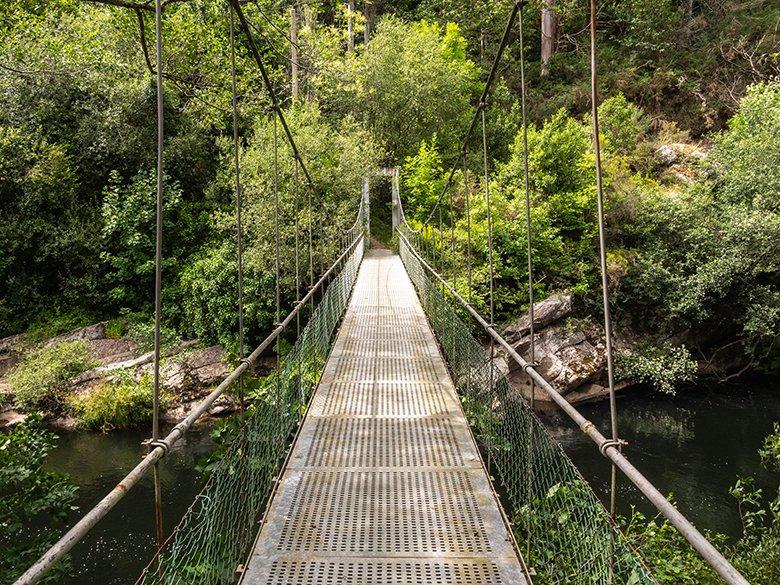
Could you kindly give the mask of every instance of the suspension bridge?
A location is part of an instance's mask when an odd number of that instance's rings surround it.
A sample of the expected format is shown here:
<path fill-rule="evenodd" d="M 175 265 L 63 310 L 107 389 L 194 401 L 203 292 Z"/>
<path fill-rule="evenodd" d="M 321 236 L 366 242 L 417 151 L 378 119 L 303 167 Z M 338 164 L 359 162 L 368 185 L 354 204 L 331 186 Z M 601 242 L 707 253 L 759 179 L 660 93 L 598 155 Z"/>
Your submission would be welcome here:
<path fill-rule="evenodd" d="M 486 130 L 487 102 L 503 53 L 517 24 L 522 55 L 523 2 L 513 7 L 476 111 L 444 188 L 427 220 L 413 226 L 405 218 L 396 172 L 391 172 L 393 223 L 397 252 L 370 248 L 369 179 L 365 180 L 353 227 L 322 243 L 321 268 L 316 271 L 311 202 L 308 197 L 308 227 L 299 223 L 300 192 L 295 199 L 295 307 L 285 318 L 281 314 L 277 121 L 292 152 L 296 179 L 301 171 L 306 190 L 317 189 L 297 147 L 239 1 L 230 0 L 230 49 L 234 56 L 235 16 L 269 93 L 274 124 L 274 168 L 276 327 L 250 354 L 244 352 L 242 275 L 241 176 L 236 116 L 235 59 L 232 63 L 240 360 L 237 369 L 163 438 L 159 430 L 159 333 L 163 189 L 158 181 L 155 367 L 155 413 L 148 455 L 19 579 L 17 585 L 37 584 L 150 470 L 154 477 L 157 548 L 137 584 L 353 585 L 498 584 L 554 583 L 567 584 L 656 583 L 651 571 L 614 522 L 615 475 L 620 471 L 669 521 L 727 584 L 748 583 L 704 536 L 627 460 L 618 435 L 612 372 L 598 134 L 595 34 L 595 2 L 591 2 L 591 54 L 595 153 L 608 366 L 613 418 L 610 438 L 605 437 L 535 370 L 533 343 L 528 355 L 520 356 L 493 325 L 493 258 Z M 236 392 L 241 406 L 239 430 L 209 475 L 203 489 L 170 535 L 163 534 L 159 467 L 174 444 L 228 391 Z M 481 122 L 488 227 L 490 314 L 485 318 L 462 296 L 457 263 L 445 261 L 443 251 L 454 244 L 441 220 L 444 206 L 454 231 L 452 188 L 468 144 Z M 533 394 L 537 389 L 559 406 L 613 466 L 612 499 L 608 510 L 533 412 Z M 261 354 L 274 348 L 278 363 L 266 394 L 250 402 L 245 399 L 243 376 Z M 499 347 L 529 375 L 533 389 L 530 403 L 514 390 L 493 359 Z M 163 148 L 161 1 L 157 0 L 158 177 L 162 178 Z M 526 148 L 526 226 L 528 237 L 529 298 L 534 299 Z M 283 335 L 295 342 L 282 357 L 280 345 Z M 471 292 L 471 266 L 469 262 L 467 291 Z"/>

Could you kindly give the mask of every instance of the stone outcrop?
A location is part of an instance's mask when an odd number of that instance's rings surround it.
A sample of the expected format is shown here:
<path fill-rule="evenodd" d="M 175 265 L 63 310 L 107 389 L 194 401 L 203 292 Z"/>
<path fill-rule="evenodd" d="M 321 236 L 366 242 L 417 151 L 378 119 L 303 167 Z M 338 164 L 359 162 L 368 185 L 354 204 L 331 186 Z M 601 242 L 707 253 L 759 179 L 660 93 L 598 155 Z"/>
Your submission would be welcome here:
<path fill-rule="evenodd" d="M 570 315 L 571 311 L 571 294 L 557 294 L 551 296 L 544 300 L 534 304 L 534 329 L 538 330 L 544 327 L 560 320 Z M 504 328 L 502 335 L 509 343 L 515 343 L 530 332 L 530 319 L 528 314 L 526 313 Z"/>
<path fill-rule="evenodd" d="M 571 316 L 571 296 L 565 293 L 553 295 L 534 305 L 534 334 L 536 370 L 571 402 L 599 399 L 607 394 L 605 378 L 606 360 L 603 329 L 589 320 L 578 320 Z M 503 336 L 521 356 L 530 362 L 530 322 L 527 312 L 504 329 Z M 502 366 L 514 388 L 527 397 L 531 395 L 530 379 L 516 362 L 501 354 Z M 538 402 L 545 403 L 550 399 L 538 388 L 535 395 Z"/>

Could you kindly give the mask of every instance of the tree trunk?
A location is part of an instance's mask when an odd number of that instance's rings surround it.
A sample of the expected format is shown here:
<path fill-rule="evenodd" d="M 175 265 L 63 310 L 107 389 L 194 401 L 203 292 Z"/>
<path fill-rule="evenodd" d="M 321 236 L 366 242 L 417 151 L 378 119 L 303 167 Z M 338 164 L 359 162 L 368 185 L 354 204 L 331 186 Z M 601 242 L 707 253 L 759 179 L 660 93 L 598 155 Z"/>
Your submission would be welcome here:
<path fill-rule="evenodd" d="M 354 9 L 354 0 L 349 0 L 348 5 L 348 51 L 351 52 L 354 50 L 354 25 L 353 21 Z"/>
<path fill-rule="evenodd" d="M 364 43 L 367 45 L 369 42 L 372 31 L 373 19 L 373 4 L 370 0 L 365 0 L 364 3 L 365 28 L 364 33 Z"/>
<path fill-rule="evenodd" d="M 316 23 L 314 8 L 313 8 L 307 4 L 303 7 L 304 22 L 309 35 L 313 35 Z M 307 100 L 310 105 L 313 101 L 313 90 L 311 82 L 311 75 L 306 75 L 306 86 Z M 311 66 L 310 62 L 307 66 Z"/>
<path fill-rule="evenodd" d="M 544 5 L 542 9 L 541 24 L 541 75 L 545 76 L 549 75 L 549 60 L 554 53 L 556 48 L 557 32 L 557 22 L 554 10 L 555 4 L 555 0 L 544 0 Z"/>
<path fill-rule="evenodd" d="M 297 34 L 297 8 L 293 5 L 290 9 L 291 25 L 290 31 L 291 49 L 291 86 L 292 98 L 294 102 L 297 101 L 299 92 L 298 73 L 298 57 Z"/>

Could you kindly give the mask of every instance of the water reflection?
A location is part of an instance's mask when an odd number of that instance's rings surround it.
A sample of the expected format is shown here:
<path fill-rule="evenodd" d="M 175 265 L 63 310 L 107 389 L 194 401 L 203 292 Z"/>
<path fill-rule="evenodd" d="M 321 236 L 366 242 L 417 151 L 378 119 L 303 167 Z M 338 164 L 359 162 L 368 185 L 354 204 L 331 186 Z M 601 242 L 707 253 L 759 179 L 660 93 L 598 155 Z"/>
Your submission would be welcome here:
<path fill-rule="evenodd" d="M 620 435 L 630 443 L 625 454 L 664 494 L 673 493 L 680 509 L 697 527 L 739 535 L 740 523 L 735 501 L 727 492 L 739 476 L 753 475 L 766 494 L 775 494 L 780 484 L 780 475 L 762 469 L 757 452 L 766 436 L 771 432 L 773 422 L 780 420 L 780 382 L 763 382 L 739 387 L 700 388 L 683 392 L 675 397 L 646 392 L 637 393 L 621 398 L 618 403 Z M 602 498 L 606 498 L 609 487 L 609 464 L 599 454 L 593 443 L 561 418 L 547 416 L 545 421 L 583 474 Z M 631 483 L 624 480 L 619 485 L 619 511 L 627 514 L 633 504 L 646 513 L 655 514 L 655 509 L 648 505 Z M 609 408 L 606 402 L 581 407 L 582 413 L 604 432 L 609 429 Z"/>
<path fill-rule="evenodd" d="M 150 476 L 143 479 L 127 495 L 91 532 L 71 553 L 75 575 L 64 582 L 71 585 L 94 584 L 116 585 L 133 583 L 154 552 L 153 486 Z M 105 434 L 91 433 L 59 432 L 58 446 L 48 457 L 46 467 L 70 475 L 80 486 L 78 502 L 79 510 L 72 515 L 70 523 L 74 522 L 120 481 L 128 471 L 138 463 L 147 450 L 140 443 L 149 433 L 136 431 Z M 201 487 L 200 476 L 194 469 L 198 459 L 213 448 L 207 428 L 199 427 L 187 434 L 161 464 L 161 476 L 166 534 L 177 524 Z"/>

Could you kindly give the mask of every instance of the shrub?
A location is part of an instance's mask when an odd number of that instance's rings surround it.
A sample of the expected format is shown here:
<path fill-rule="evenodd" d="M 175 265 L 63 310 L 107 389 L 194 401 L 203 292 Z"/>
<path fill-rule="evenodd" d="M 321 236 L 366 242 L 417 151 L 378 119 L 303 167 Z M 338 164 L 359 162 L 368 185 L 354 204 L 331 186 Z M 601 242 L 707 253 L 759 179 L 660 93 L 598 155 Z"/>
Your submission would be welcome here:
<path fill-rule="evenodd" d="M 124 429 L 133 428 L 146 423 L 152 419 L 153 399 L 153 386 L 151 376 L 145 373 L 137 383 L 128 375 L 122 377 L 118 380 L 102 384 L 87 394 L 72 397 L 70 402 L 77 416 L 79 427 L 106 432 L 115 429 Z M 161 394 L 161 409 L 170 402 L 167 395 Z"/>
<path fill-rule="evenodd" d="M 623 94 L 620 93 L 605 100 L 598 108 L 600 133 L 605 141 L 604 147 L 608 151 L 619 155 L 628 156 L 633 154 L 640 140 L 650 130 L 650 122 L 641 109 L 627 100 Z"/>
<path fill-rule="evenodd" d="M 643 346 L 631 352 L 620 353 L 617 357 L 617 378 L 622 379 L 628 379 L 647 384 L 655 390 L 669 394 L 675 394 L 675 385 L 692 379 L 697 367 L 696 363 L 691 357 L 689 350 L 683 346 L 675 346 L 670 343 L 666 342 L 659 346 Z"/>
<path fill-rule="evenodd" d="M 721 179 L 717 191 L 725 201 L 748 203 L 758 208 L 778 212 L 778 194 L 780 190 L 780 142 L 776 139 L 780 131 L 780 82 L 757 84 L 748 88 L 747 96 L 741 99 L 739 111 L 729 122 L 728 130 L 715 137 L 715 146 L 711 154 L 711 160 Z"/>
<path fill-rule="evenodd" d="M 65 521 L 75 499 L 77 487 L 66 477 L 57 473 L 44 470 L 43 465 L 47 455 L 55 446 L 56 436 L 44 428 L 39 417 L 32 417 L 26 421 L 0 436 L 0 549 L 3 553 L 0 557 L 0 583 L 11 583 L 47 549 L 59 537 L 59 529 L 55 524 Z M 46 578 L 44 582 L 57 582 L 63 577 L 63 565 L 59 564 Z M 29 530 L 30 520 L 46 518 L 46 523 L 36 523 L 36 530 Z"/>
<path fill-rule="evenodd" d="M 98 361 L 92 356 L 84 341 L 64 341 L 52 347 L 45 347 L 32 351 L 23 360 L 9 375 L 8 380 L 15 395 L 17 404 L 27 410 L 39 409 L 50 410 L 58 409 L 66 392 L 69 379 L 98 365 Z"/>

